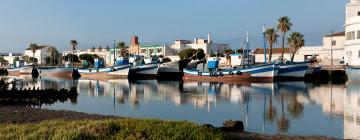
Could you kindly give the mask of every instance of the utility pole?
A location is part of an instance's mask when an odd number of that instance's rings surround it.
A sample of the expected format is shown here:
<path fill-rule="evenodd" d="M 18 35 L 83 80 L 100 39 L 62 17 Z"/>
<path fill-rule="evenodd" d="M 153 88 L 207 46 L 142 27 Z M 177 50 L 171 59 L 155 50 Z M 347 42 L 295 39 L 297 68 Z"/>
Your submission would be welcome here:
<path fill-rule="evenodd" d="M 247 30 L 246 35 L 247 35 L 246 40 L 246 47 L 247 51 L 246 49 L 247 55 L 246 60 L 248 67 L 250 66 L 249 59 L 250 59 L 249 56 L 249 33 Z"/>
<path fill-rule="evenodd" d="M 330 48 L 331 54 L 331 66 L 329 74 L 330 76 L 330 80 L 332 80 L 332 76 L 333 66 L 333 36 L 334 32 L 331 28 L 331 44 Z"/>
<path fill-rule="evenodd" d="M 114 63 L 113 65 L 115 68 L 116 64 L 115 66 L 116 60 L 116 46 L 115 48 L 116 44 L 116 42 L 117 41 L 113 40 L 114 43 L 113 48 L 113 61 Z"/>

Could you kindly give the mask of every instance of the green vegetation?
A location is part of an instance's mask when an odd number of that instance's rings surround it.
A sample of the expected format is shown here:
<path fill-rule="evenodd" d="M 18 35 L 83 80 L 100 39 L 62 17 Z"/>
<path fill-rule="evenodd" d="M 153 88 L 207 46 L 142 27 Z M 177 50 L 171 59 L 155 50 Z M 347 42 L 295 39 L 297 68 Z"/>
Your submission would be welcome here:
<path fill-rule="evenodd" d="M 294 58 L 295 55 L 298 50 L 305 45 L 304 35 L 300 34 L 302 33 L 297 32 L 293 32 L 290 36 L 290 37 L 287 38 L 288 44 L 290 47 L 292 53 L 291 58 L 291 62 L 293 62 Z"/>
<path fill-rule="evenodd" d="M 179 52 L 179 54 L 178 54 L 181 60 L 187 59 L 191 59 L 196 60 L 194 59 L 203 60 L 201 59 L 205 58 L 205 54 L 203 49 L 194 49 L 188 48 L 190 49 L 181 50 L 183 51 Z"/>
<path fill-rule="evenodd" d="M 37 124 L 0 124 L 0 139 L 4 140 L 9 139 L 205 139 L 224 139 L 222 133 L 218 130 L 188 122 L 179 122 L 155 120 L 124 119 L 112 119 L 110 120 L 97 120 L 75 121 L 62 121 L 64 120 L 47 121 Z"/>
<path fill-rule="evenodd" d="M 77 55 L 72 54 L 68 54 L 63 57 L 63 58 L 65 61 L 76 62 L 80 62 L 80 61 Z"/>
<path fill-rule="evenodd" d="M 99 58 L 100 57 L 95 54 L 82 54 L 78 57 L 80 58 L 78 59 L 85 60 L 88 62 L 88 65 L 86 66 L 83 67 L 89 67 L 89 66 L 94 64 L 94 59 Z"/>
<path fill-rule="evenodd" d="M 268 28 L 267 30 L 266 28 L 265 35 L 266 39 L 269 45 L 269 63 L 271 63 L 272 59 L 272 52 L 273 44 L 276 43 L 277 43 L 277 38 L 280 36 L 275 32 L 277 32 L 276 29 L 272 28 Z"/>
<path fill-rule="evenodd" d="M 126 52 L 127 54 L 126 50 L 126 46 L 125 42 L 118 42 L 117 44 L 117 48 L 120 49 L 118 53 L 120 57 L 126 57 L 127 56 Z"/>
<path fill-rule="evenodd" d="M 282 16 L 284 17 L 280 17 L 278 20 L 278 24 L 277 26 L 278 30 L 282 32 L 282 52 L 281 59 L 284 59 L 284 51 L 285 45 L 284 47 L 285 43 L 285 36 L 288 31 L 290 31 L 293 24 L 290 22 L 290 18 L 286 16 Z"/>
<path fill-rule="evenodd" d="M 36 43 L 31 43 L 28 49 L 31 50 L 33 55 L 32 58 L 35 58 L 35 56 L 34 56 L 36 51 L 40 48 L 39 47 Z M 32 61 L 34 67 L 34 64 L 36 64 L 35 61 L 35 59 L 30 60 Z"/>
<path fill-rule="evenodd" d="M 1 55 L 0 57 L 0 64 L 3 65 L 7 65 L 8 63 L 7 59 L 6 61 Z"/>

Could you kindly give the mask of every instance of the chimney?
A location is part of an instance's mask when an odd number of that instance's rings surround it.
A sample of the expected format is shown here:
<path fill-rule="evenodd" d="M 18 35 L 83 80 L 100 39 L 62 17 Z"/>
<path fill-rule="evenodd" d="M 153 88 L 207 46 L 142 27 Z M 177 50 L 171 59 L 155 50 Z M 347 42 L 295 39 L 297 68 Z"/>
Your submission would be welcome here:
<path fill-rule="evenodd" d="M 138 39 L 138 37 L 134 35 L 131 37 L 131 44 L 134 45 L 138 45 L 139 44 Z"/>

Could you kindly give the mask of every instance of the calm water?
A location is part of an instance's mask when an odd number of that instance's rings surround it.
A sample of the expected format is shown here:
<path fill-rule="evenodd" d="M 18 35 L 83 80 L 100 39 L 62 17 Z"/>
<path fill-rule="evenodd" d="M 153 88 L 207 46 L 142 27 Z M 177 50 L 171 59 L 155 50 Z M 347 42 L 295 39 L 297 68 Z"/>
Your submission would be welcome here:
<path fill-rule="evenodd" d="M 126 80 L 98 81 L 82 79 L 76 81 L 51 78 L 43 78 L 36 80 L 26 79 L 31 83 L 27 86 L 36 86 L 42 88 L 69 88 L 73 85 L 77 86 L 80 94 L 76 102 L 71 102 L 57 103 L 50 105 L 43 105 L 42 108 L 57 109 L 64 109 L 95 114 L 112 115 L 140 118 L 154 118 L 170 120 L 186 120 L 202 124 L 208 123 L 220 127 L 225 120 L 242 120 L 247 131 L 271 134 L 312 135 L 324 135 L 342 138 L 347 138 L 360 139 L 360 88 L 359 83 L 350 83 L 337 85 L 323 84 L 316 84 L 300 82 L 287 82 L 259 84 L 251 83 L 242 85 L 226 84 L 194 83 L 186 83 L 150 80 L 145 81 L 129 82 Z"/>

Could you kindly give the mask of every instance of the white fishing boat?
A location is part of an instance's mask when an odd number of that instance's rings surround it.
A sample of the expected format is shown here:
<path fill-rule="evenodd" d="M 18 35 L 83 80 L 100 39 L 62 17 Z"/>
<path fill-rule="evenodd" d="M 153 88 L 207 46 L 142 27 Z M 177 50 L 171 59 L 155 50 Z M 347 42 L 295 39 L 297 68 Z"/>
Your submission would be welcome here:
<path fill-rule="evenodd" d="M 129 72 L 129 78 L 132 79 L 155 79 L 157 75 L 159 67 L 159 63 L 155 60 L 151 59 L 145 59 L 142 57 L 137 56 L 137 57 L 130 58 L 130 63 L 132 63 L 132 65 Z"/>

